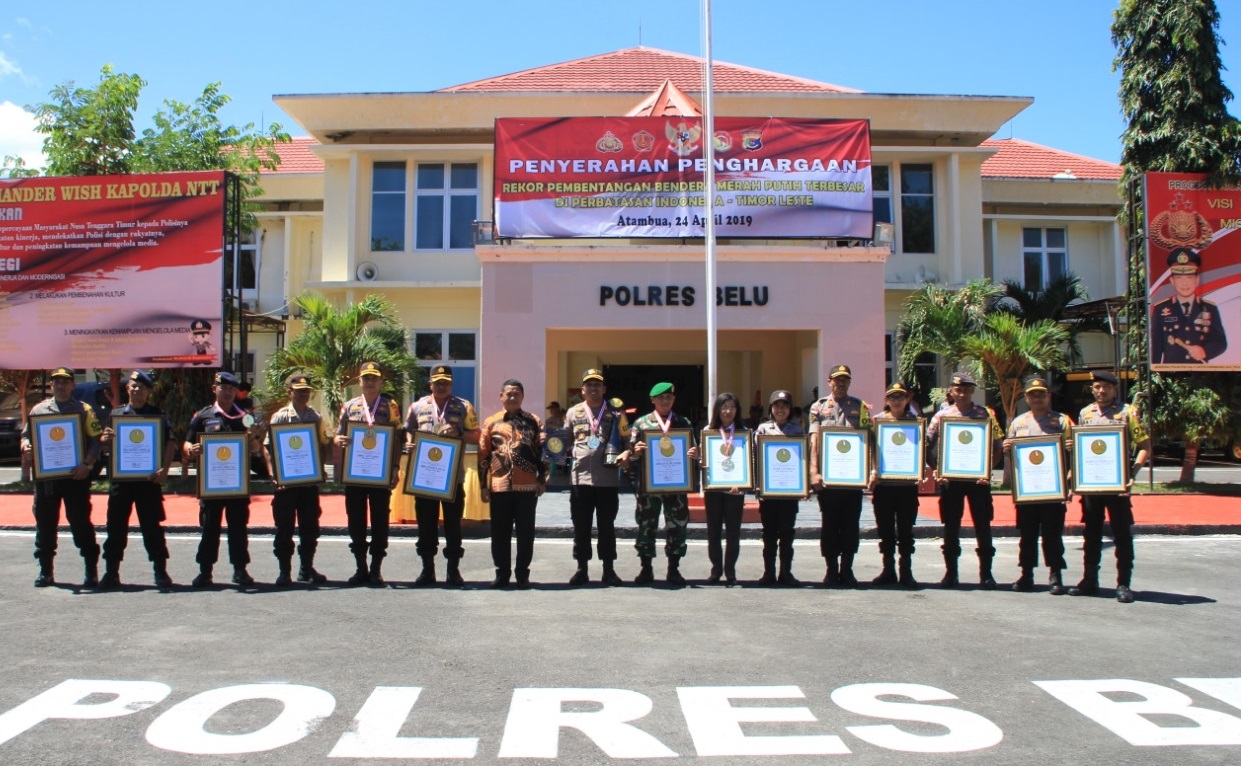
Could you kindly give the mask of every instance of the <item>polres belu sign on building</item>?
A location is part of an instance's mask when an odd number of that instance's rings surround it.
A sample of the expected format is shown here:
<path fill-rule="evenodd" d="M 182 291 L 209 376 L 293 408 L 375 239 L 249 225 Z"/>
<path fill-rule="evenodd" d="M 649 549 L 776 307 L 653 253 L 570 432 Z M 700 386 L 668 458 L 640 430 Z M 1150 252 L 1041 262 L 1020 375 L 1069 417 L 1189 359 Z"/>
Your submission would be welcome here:
<path fill-rule="evenodd" d="M 633 237 L 704 237 L 707 199 L 702 121 L 695 117 L 650 117 L 503 119 L 496 120 L 495 209 L 497 236 L 510 238 Z M 864 120 L 808 120 L 726 117 L 715 120 L 715 182 L 712 191 L 717 235 L 722 237 L 871 239 L 873 228 L 869 123 Z"/>

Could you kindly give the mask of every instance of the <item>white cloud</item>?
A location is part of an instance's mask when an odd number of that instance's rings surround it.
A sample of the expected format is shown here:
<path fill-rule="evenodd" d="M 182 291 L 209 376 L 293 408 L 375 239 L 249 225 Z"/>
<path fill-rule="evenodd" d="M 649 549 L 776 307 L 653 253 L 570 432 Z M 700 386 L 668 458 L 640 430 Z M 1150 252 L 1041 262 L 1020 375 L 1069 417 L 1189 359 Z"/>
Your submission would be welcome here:
<path fill-rule="evenodd" d="M 36 131 L 36 117 L 11 101 L 0 102 L 0 157 L 10 155 L 22 157 L 29 168 L 43 168 L 46 163 L 42 153 L 42 135 Z"/>
<path fill-rule="evenodd" d="M 24 78 L 22 71 L 19 67 L 8 59 L 3 52 L 0 52 L 0 77 L 12 75 L 16 75 Z"/>

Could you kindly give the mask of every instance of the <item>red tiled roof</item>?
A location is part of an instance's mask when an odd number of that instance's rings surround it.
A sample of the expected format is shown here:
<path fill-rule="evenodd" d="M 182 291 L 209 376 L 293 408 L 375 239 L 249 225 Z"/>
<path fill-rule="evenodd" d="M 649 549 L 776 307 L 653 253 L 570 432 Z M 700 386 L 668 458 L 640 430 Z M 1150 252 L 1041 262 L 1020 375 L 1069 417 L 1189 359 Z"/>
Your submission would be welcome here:
<path fill-rule="evenodd" d="M 271 171 L 265 169 L 261 172 L 265 174 L 274 173 L 302 173 L 307 174 L 322 173 L 324 169 L 323 161 L 312 153 L 311 149 L 319 144 L 311 137 L 294 137 L 290 143 L 283 143 L 275 145 L 275 150 L 280 159 L 279 170 Z"/>
<path fill-rule="evenodd" d="M 535 68 L 445 88 L 438 92 L 506 92 L 519 91 L 542 92 L 569 91 L 594 92 L 650 92 L 669 79 L 683 91 L 702 92 L 702 58 L 640 46 L 599 55 Z M 819 92 L 858 93 L 855 89 L 718 61 L 713 66 L 713 82 L 715 92 Z"/>
<path fill-rule="evenodd" d="M 998 148 L 997 153 L 982 163 L 981 173 L 984 178 L 1013 178 L 1050 179 L 1062 173 L 1081 180 L 1120 180 L 1123 171 L 1119 165 L 1055 149 L 1019 139 L 990 139 L 982 142 L 981 147 Z"/>

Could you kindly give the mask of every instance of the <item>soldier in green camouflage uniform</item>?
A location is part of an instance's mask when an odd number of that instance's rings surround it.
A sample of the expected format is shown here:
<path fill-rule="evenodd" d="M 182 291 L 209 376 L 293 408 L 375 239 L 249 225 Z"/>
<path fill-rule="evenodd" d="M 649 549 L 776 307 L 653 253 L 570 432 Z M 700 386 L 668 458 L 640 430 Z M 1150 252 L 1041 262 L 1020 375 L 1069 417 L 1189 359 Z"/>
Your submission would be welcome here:
<path fill-rule="evenodd" d="M 637 496 L 636 518 L 637 528 L 635 547 L 641 560 L 641 569 L 634 584 L 648 584 L 654 581 L 652 562 L 655 555 L 656 526 L 662 509 L 665 521 L 666 537 L 665 552 L 668 558 L 667 583 L 674 585 L 685 585 L 685 580 L 679 571 L 679 561 L 687 551 L 688 499 L 687 494 L 645 494 L 645 487 L 640 486 Z M 645 431 L 665 432 L 671 428 L 690 429 L 692 438 L 692 425 L 688 419 L 671 411 L 676 396 L 672 383 L 657 383 L 649 392 L 655 410 L 639 418 L 632 425 L 627 449 L 617 458 L 624 466 L 632 460 L 640 460 L 647 447 Z M 690 462 L 697 460 L 697 446 L 691 446 L 687 452 Z"/>

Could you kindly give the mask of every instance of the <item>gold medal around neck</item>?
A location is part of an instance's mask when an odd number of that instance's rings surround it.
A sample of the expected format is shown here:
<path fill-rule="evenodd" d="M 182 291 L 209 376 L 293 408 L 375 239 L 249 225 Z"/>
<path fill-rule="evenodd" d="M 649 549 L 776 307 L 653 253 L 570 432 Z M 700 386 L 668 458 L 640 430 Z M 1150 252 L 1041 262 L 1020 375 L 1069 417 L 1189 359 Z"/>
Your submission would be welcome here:
<path fill-rule="evenodd" d="M 731 456 L 734 450 L 734 446 L 726 442 L 721 444 L 720 453 L 726 457 Z"/>
<path fill-rule="evenodd" d="M 667 436 L 662 436 L 659 441 L 659 449 L 661 454 L 665 457 L 670 457 L 674 454 L 675 450 L 674 444 L 672 438 Z"/>
<path fill-rule="evenodd" d="M 363 447 L 368 450 L 373 450 L 377 444 L 376 431 L 372 428 L 368 428 L 365 432 L 362 441 Z"/>

